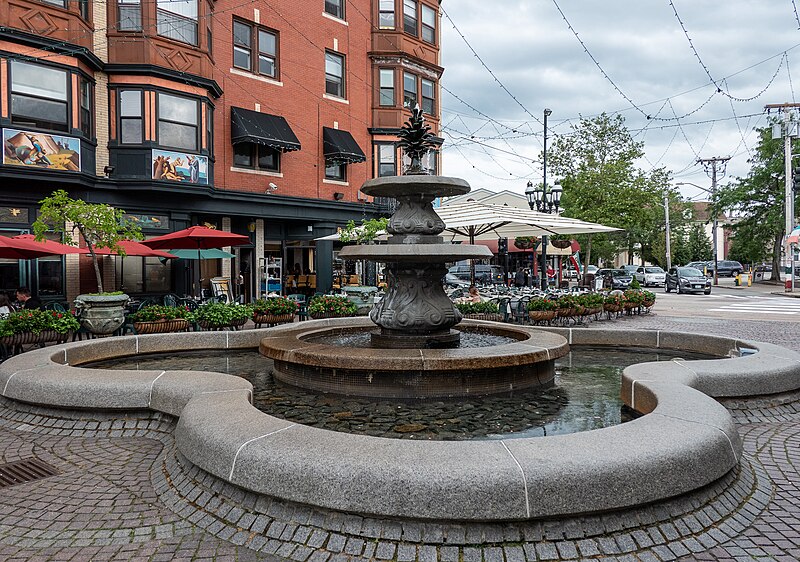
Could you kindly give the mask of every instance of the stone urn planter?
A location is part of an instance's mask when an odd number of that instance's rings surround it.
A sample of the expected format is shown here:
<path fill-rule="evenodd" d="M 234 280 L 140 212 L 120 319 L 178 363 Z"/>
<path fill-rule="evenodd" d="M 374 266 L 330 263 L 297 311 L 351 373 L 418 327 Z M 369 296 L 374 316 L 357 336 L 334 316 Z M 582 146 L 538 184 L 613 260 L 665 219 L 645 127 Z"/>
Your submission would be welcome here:
<path fill-rule="evenodd" d="M 79 320 L 83 328 L 96 335 L 108 335 L 112 334 L 121 327 L 125 319 L 125 306 L 131 298 L 126 294 L 84 294 L 77 297 L 75 301 L 75 306 L 79 313 Z"/>
<path fill-rule="evenodd" d="M 138 322 L 134 322 L 134 328 L 137 334 L 146 334 L 165 333 L 185 331 L 189 328 L 189 322 L 185 319 L 174 319 L 170 320 L 146 321 Z"/>
<path fill-rule="evenodd" d="M 294 314 L 282 314 L 260 313 L 254 313 L 252 318 L 257 328 L 260 328 L 262 324 L 273 325 L 288 323 L 294 322 Z"/>

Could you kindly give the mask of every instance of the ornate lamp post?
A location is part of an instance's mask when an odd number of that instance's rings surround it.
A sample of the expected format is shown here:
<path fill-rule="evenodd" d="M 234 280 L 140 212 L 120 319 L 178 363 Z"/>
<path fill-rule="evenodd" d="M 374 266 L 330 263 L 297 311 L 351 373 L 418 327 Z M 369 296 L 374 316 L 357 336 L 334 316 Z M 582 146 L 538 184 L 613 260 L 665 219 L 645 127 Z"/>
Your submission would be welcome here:
<path fill-rule="evenodd" d="M 531 210 L 535 210 L 539 212 L 546 213 L 558 214 L 562 190 L 558 183 L 552 188 L 548 188 L 547 183 L 547 118 L 553 112 L 549 109 L 545 109 L 543 122 L 544 130 L 543 153 L 543 182 L 541 187 L 535 187 L 531 181 L 528 181 L 525 193 Z M 544 235 L 542 238 L 542 247 L 540 264 L 541 276 L 541 290 L 547 290 L 547 261 L 546 252 L 548 241 L 548 236 Z"/>

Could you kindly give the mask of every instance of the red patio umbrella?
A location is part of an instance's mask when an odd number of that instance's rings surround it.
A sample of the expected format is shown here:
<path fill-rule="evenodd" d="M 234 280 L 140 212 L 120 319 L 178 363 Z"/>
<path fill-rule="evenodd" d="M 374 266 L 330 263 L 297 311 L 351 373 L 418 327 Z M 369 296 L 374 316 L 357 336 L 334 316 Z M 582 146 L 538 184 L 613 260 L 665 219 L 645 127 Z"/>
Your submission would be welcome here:
<path fill-rule="evenodd" d="M 126 240 L 118 244 L 124 251 L 126 256 L 141 257 L 156 257 L 170 259 L 177 257 L 161 250 L 155 250 L 138 241 Z M 95 253 L 99 255 L 118 255 L 117 252 L 113 251 L 106 247 L 95 247 Z"/>
<path fill-rule="evenodd" d="M 0 258 L 13 259 L 31 259 L 48 256 L 57 255 L 57 253 L 47 250 L 42 247 L 38 247 L 26 240 L 17 239 L 9 237 L 0 236 Z"/>
<path fill-rule="evenodd" d="M 218 248 L 229 246 L 238 246 L 250 243 L 250 237 L 213 229 L 203 226 L 193 226 L 186 229 L 146 240 L 141 243 L 153 249 L 190 249 L 194 250 Z"/>
<path fill-rule="evenodd" d="M 35 236 L 31 234 L 22 234 L 11 238 L 15 240 L 22 240 L 30 244 L 34 247 L 46 251 L 48 255 L 85 254 L 89 253 L 87 249 L 64 244 L 47 239 L 39 241 L 35 241 Z"/>

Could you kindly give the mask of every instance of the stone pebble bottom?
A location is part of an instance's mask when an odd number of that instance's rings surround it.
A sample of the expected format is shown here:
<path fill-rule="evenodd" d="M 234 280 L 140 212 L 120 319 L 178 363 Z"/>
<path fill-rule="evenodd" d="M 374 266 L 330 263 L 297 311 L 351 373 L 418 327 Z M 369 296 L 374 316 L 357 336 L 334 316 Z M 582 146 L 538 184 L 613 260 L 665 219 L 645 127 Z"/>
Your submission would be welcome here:
<path fill-rule="evenodd" d="M 756 458 L 746 454 L 739 468 L 703 490 L 673 500 L 603 515 L 507 524 L 445 524 L 435 522 L 388 520 L 325 511 L 279 501 L 244 491 L 202 471 L 187 461 L 175 448 L 173 439 L 174 421 L 168 416 L 132 412 L 123 420 L 99 413 L 55 411 L 1 400 L 0 405 L 0 428 L 16 433 L 41 435 L 64 440 L 66 445 L 99 439 L 142 439 L 142 444 L 158 441 L 162 447 L 147 470 L 139 474 L 154 491 L 154 501 L 176 517 L 167 525 L 149 525 L 117 537 L 97 537 L 96 541 L 142 541 L 152 537 L 204 533 L 256 555 L 274 555 L 299 562 L 343 562 L 353 560 L 395 560 L 399 562 L 514 562 L 528 560 L 612 559 L 617 560 L 670 560 L 706 552 L 742 534 L 764 510 L 774 493 L 770 478 Z M 4 522 L 0 527 L 0 544 L 35 544 L 30 525 Z M 74 536 L 55 537 L 66 545 L 74 544 Z"/>

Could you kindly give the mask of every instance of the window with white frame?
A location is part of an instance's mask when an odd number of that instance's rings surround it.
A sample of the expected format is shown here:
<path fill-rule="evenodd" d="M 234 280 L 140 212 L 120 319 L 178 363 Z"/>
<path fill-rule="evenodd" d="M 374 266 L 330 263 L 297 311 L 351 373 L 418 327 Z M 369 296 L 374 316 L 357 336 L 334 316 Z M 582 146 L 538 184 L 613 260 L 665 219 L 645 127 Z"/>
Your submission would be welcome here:
<path fill-rule="evenodd" d="M 417 36 L 417 4 L 416 0 L 403 0 L 403 30 L 407 33 Z"/>
<path fill-rule="evenodd" d="M 142 31 L 141 0 L 117 0 L 118 14 L 117 30 L 121 31 Z"/>
<path fill-rule="evenodd" d="M 61 131 L 69 131 L 68 94 L 68 71 L 35 64 L 13 60 L 10 63 L 11 77 L 11 121 L 16 124 Z"/>
<path fill-rule="evenodd" d="M 193 45 L 198 45 L 198 0 L 156 0 L 156 9 L 157 29 L 158 35 Z"/>
<path fill-rule="evenodd" d="M 395 0 L 379 0 L 379 25 L 380 29 L 395 29 Z"/>
<path fill-rule="evenodd" d="M 436 42 L 436 16 L 437 18 L 436 10 L 425 4 L 421 4 L 421 36 L 424 41 L 433 44 Z"/>
<path fill-rule="evenodd" d="M 197 151 L 199 143 L 199 101 L 196 99 L 158 92 L 158 143 L 162 146 L 190 151 Z"/>
<path fill-rule="evenodd" d="M 143 141 L 143 127 L 142 90 L 118 90 L 119 106 L 119 142 L 125 144 L 141 144 Z"/>
<path fill-rule="evenodd" d="M 379 76 L 380 87 L 379 96 L 379 106 L 395 106 L 394 87 L 394 69 L 379 69 Z"/>
<path fill-rule="evenodd" d="M 328 51 L 325 52 L 325 73 L 326 79 L 325 90 L 327 94 L 341 98 L 345 98 L 345 60 L 344 56 Z"/>
<path fill-rule="evenodd" d="M 324 8 L 325 12 L 335 17 L 340 19 L 344 19 L 344 0 L 324 0 Z"/>
<path fill-rule="evenodd" d="M 434 82 L 423 78 L 421 81 L 421 98 L 422 100 L 421 107 L 424 112 L 429 115 L 435 115 L 435 86 Z"/>
<path fill-rule="evenodd" d="M 376 143 L 377 152 L 378 168 L 377 173 L 379 177 L 397 176 L 396 165 L 396 149 L 394 143 Z"/>
<path fill-rule="evenodd" d="M 403 107 L 413 109 L 417 103 L 417 76 L 407 72 L 403 72 L 403 88 L 404 92 L 403 97 Z"/>

